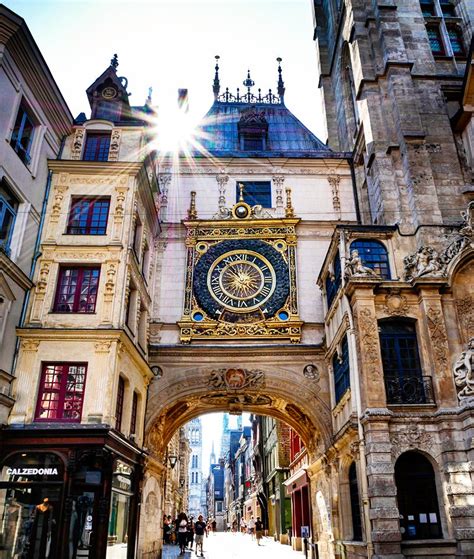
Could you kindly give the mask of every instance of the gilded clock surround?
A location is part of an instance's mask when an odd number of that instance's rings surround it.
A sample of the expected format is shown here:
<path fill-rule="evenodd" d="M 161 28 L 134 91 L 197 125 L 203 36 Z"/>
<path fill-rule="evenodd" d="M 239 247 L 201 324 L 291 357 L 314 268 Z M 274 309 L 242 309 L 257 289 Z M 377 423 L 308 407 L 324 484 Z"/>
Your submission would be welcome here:
<path fill-rule="evenodd" d="M 234 210 L 243 202 L 239 202 L 229 211 L 230 219 L 198 220 L 194 196 L 192 200 L 192 210 L 184 224 L 186 228 L 187 263 L 185 296 L 183 317 L 179 322 L 181 343 L 215 340 L 288 340 L 294 343 L 300 343 L 302 324 L 298 314 L 296 276 L 296 226 L 300 219 L 294 217 L 278 218 L 262 218 L 257 208 L 248 207 L 248 214 L 242 217 Z"/>

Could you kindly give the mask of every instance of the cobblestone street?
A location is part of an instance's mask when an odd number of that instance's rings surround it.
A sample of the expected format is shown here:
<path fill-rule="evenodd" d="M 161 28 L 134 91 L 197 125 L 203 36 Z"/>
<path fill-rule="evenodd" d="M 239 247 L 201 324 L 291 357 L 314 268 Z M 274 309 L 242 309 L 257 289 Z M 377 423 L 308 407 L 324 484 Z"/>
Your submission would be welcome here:
<path fill-rule="evenodd" d="M 263 538 L 261 546 L 257 546 L 256 541 L 251 539 L 248 535 L 225 533 L 217 533 L 204 539 L 204 558 L 209 559 L 300 559 L 304 558 L 304 554 L 293 550 L 289 545 L 283 545 L 274 541 L 273 538 Z M 174 545 L 164 546 L 162 559 L 174 559 L 178 557 L 184 557 L 184 559 L 194 559 L 197 557 L 194 551 L 188 549 L 184 556 L 179 556 L 179 547 Z"/>

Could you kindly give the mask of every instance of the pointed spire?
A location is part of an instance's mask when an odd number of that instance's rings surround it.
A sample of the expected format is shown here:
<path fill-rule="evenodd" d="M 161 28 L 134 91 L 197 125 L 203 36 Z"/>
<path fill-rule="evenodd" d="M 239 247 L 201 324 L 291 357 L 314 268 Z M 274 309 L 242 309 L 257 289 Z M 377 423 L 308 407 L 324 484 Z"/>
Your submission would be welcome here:
<path fill-rule="evenodd" d="M 244 198 L 243 194 L 244 190 L 244 185 L 241 183 L 238 184 L 239 190 L 239 202 L 244 202 Z"/>
<path fill-rule="evenodd" d="M 116 70 L 119 64 L 118 59 L 118 58 L 117 54 L 114 54 L 113 57 L 110 62 L 110 66 Z"/>
<path fill-rule="evenodd" d="M 278 84 L 277 82 L 278 87 L 277 91 L 281 101 L 282 103 L 284 99 L 285 90 L 284 83 L 282 77 L 282 72 L 281 63 L 282 59 L 283 58 L 279 57 L 276 59 L 278 63 Z"/>
<path fill-rule="evenodd" d="M 217 100 L 220 90 L 219 69 L 218 60 L 219 62 L 220 56 L 216 54 L 215 58 L 216 62 L 215 69 L 215 75 L 214 79 L 213 86 L 214 99 Z"/>

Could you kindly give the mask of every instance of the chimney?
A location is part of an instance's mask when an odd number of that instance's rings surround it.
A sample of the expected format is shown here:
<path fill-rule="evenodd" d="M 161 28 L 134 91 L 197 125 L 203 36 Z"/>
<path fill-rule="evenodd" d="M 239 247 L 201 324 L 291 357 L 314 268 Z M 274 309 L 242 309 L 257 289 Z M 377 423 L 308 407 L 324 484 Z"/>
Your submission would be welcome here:
<path fill-rule="evenodd" d="M 179 109 L 185 113 L 188 113 L 189 108 L 188 89 L 178 89 L 178 105 Z"/>

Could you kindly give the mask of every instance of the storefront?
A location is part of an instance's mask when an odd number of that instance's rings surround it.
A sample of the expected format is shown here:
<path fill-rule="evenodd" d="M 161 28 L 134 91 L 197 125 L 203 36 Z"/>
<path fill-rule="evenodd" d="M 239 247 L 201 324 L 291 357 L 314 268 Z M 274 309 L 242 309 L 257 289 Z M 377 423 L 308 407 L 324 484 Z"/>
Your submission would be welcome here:
<path fill-rule="evenodd" d="M 134 557 L 137 528 L 137 512 L 139 496 L 138 482 L 141 471 L 139 451 L 128 444 L 121 444 L 117 435 L 105 429 L 99 433 L 90 431 L 91 437 L 69 439 L 63 436 L 59 442 L 57 433 L 51 436 L 22 432 L 22 438 L 17 435 L 10 442 L 8 430 L 3 431 L 0 486 L 0 559 L 130 559 Z"/>
<path fill-rule="evenodd" d="M 293 549 L 299 550 L 303 550 L 303 538 L 311 538 L 311 510 L 309 494 L 309 488 L 307 475 L 305 470 L 300 469 L 287 480 L 284 483 L 287 495 L 291 497 L 292 534 L 291 543 Z"/>

